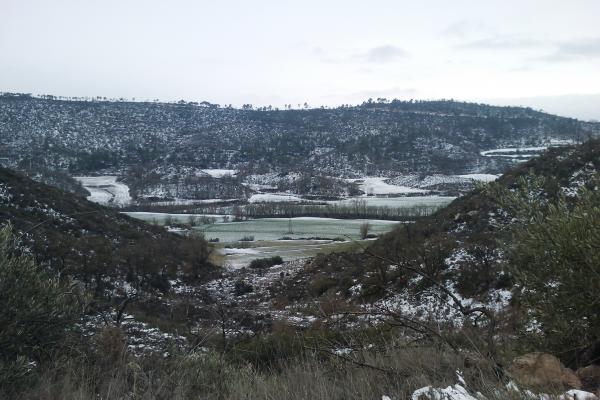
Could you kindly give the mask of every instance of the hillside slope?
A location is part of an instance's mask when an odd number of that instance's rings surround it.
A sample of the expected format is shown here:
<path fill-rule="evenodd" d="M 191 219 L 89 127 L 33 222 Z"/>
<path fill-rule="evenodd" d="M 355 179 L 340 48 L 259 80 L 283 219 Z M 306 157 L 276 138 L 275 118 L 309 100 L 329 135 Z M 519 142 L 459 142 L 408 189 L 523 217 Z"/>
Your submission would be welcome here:
<path fill-rule="evenodd" d="M 505 147 L 542 145 L 551 139 L 577 141 L 599 132 L 598 126 L 518 107 L 498 107 L 450 101 L 406 102 L 367 102 L 360 106 L 295 110 L 225 108 L 206 103 L 166 103 L 55 100 L 52 96 L 36 98 L 25 95 L 3 94 L 0 98 L 0 139 L 4 161 L 15 164 L 29 159 L 34 163 L 83 174 L 108 169 L 121 172 L 133 165 L 142 165 L 164 175 L 176 170 L 179 175 L 185 168 L 192 177 L 198 168 L 236 168 L 254 172 L 307 170 L 326 175 L 341 176 L 411 172 L 452 174 L 501 171 L 510 163 L 500 157 L 484 157 L 479 152 Z"/>
<path fill-rule="evenodd" d="M 38 182 L 7 169 L 0 169 L 0 224 L 9 222 L 15 227 L 24 246 L 30 249 L 40 264 L 48 266 L 62 275 L 73 276 L 100 295 L 109 294 L 118 286 L 128 285 L 142 289 L 164 291 L 169 290 L 169 280 L 182 276 L 194 280 L 205 278 L 215 272 L 208 261 L 209 249 L 203 239 L 190 239 L 168 232 L 164 228 L 149 225 L 123 215 L 114 210 L 88 201 L 84 198 Z"/>
<path fill-rule="evenodd" d="M 575 202 L 582 188 L 597 192 L 600 185 L 600 141 L 594 139 L 579 146 L 550 150 L 543 155 L 521 165 L 505 174 L 490 186 L 479 188 L 453 202 L 433 215 L 422 219 L 413 224 L 403 224 L 393 231 L 381 237 L 362 254 L 335 254 L 318 257 L 305 267 L 303 274 L 306 289 L 289 290 L 289 299 L 316 296 L 321 299 L 335 297 L 357 304 L 366 304 L 370 307 L 391 307 L 409 313 L 425 315 L 447 321 L 457 317 L 455 310 L 448 306 L 447 297 L 439 293 L 426 279 L 422 279 L 409 269 L 417 269 L 442 283 L 467 304 L 481 303 L 490 305 L 495 309 L 505 311 L 510 304 L 512 284 L 511 278 L 506 269 L 506 245 L 511 243 L 510 229 L 516 218 L 497 198 L 498 190 L 516 190 L 535 177 L 544 179 L 541 189 L 527 194 L 532 202 L 543 204 L 563 196 L 567 202 Z"/>

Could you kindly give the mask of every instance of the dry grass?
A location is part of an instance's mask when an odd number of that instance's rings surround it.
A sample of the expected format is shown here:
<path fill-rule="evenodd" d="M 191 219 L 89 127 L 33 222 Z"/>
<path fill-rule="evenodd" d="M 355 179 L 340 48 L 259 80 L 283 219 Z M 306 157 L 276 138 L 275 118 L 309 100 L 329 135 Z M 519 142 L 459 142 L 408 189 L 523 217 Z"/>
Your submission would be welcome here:
<path fill-rule="evenodd" d="M 107 332 L 99 339 L 98 352 L 69 359 L 59 360 L 44 369 L 35 383 L 17 397 L 27 400 L 148 399 L 259 399 L 277 400 L 314 399 L 380 399 L 383 394 L 395 399 L 407 399 L 415 389 L 425 386 L 445 387 L 456 383 L 455 370 L 463 370 L 470 389 L 486 394 L 490 400 L 512 398 L 505 391 L 497 392 L 498 385 L 488 364 L 436 348 L 387 348 L 377 351 L 361 351 L 350 357 L 332 355 L 325 357 L 320 352 L 306 351 L 296 357 L 291 357 L 266 369 L 246 363 L 229 361 L 220 354 L 212 352 L 194 355 L 180 355 L 167 358 L 157 357 L 135 358 L 118 349 L 118 334 Z"/>

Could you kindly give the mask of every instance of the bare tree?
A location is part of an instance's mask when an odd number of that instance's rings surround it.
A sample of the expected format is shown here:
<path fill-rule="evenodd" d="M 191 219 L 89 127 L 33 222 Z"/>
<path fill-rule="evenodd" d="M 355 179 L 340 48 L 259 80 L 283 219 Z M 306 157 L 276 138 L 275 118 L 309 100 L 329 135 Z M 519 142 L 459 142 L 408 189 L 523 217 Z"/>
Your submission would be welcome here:
<path fill-rule="evenodd" d="M 359 228 L 360 234 L 361 239 L 366 239 L 368 236 L 369 232 L 371 228 L 371 224 L 367 221 L 365 221 L 365 222 L 361 224 Z"/>

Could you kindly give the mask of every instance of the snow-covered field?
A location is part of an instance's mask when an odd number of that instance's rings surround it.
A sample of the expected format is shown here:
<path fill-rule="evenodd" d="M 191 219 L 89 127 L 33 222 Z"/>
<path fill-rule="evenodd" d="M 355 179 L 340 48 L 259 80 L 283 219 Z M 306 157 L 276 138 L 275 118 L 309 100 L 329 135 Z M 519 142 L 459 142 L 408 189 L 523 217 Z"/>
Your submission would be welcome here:
<path fill-rule="evenodd" d="M 217 239 L 221 242 L 236 242 L 245 237 L 251 236 L 256 240 L 278 240 L 285 237 L 294 239 L 309 238 L 329 238 L 360 239 L 360 226 L 366 222 L 371 225 L 370 233 L 379 234 L 389 231 L 399 222 L 395 221 L 350 219 L 342 219 L 307 217 L 297 218 L 264 218 L 239 222 L 221 223 L 200 226 L 196 229 L 202 231 L 207 239 Z"/>
<path fill-rule="evenodd" d="M 329 204 L 352 205 L 356 204 L 356 202 L 365 202 L 367 207 L 371 206 L 397 208 L 428 207 L 444 207 L 457 197 L 447 196 L 421 196 L 389 197 L 361 196 L 359 197 L 352 197 L 342 200 L 328 201 Z"/>
<path fill-rule="evenodd" d="M 406 186 L 393 185 L 385 182 L 388 178 L 382 177 L 364 177 L 366 178 L 354 179 L 349 180 L 352 182 L 358 183 L 360 189 L 367 195 L 379 195 L 402 194 L 428 193 L 425 190 L 413 188 Z"/>
<path fill-rule="evenodd" d="M 286 262 L 304 259 L 315 256 L 319 253 L 327 253 L 348 244 L 347 242 L 340 242 L 328 240 L 283 240 L 279 241 L 262 241 L 251 243 L 256 247 L 246 248 L 220 248 L 219 252 L 225 256 L 224 265 L 230 270 L 238 269 L 247 266 L 253 260 L 259 258 L 266 258 L 276 256 L 280 256 Z"/>
<path fill-rule="evenodd" d="M 257 194 L 254 194 L 247 200 L 251 203 L 256 203 L 277 202 L 299 202 L 303 200 L 299 197 L 294 195 L 283 194 L 279 193 L 261 193 Z"/>
<path fill-rule="evenodd" d="M 117 176 L 81 176 L 73 178 L 79 181 L 82 185 L 90 194 L 87 199 L 90 201 L 105 205 L 109 205 L 124 206 L 130 204 L 132 199 L 130 195 L 128 186 L 121 182 L 117 182 Z"/>
<path fill-rule="evenodd" d="M 168 218 L 174 223 L 188 224 L 193 220 L 196 225 L 193 229 L 203 234 L 206 239 L 218 239 L 219 243 L 225 243 L 228 247 L 223 247 L 219 250 L 225 257 L 225 265 L 234 269 L 246 266 L 254 259 L 279 255 L 286 261 L 301 259 L 315 256 L 319 252 L 331 251 L 335 247 L 347 245 L 349 240 L 360 240 L 360 227 L 368 221 L 370 227 L 369 234 L 381 234 L 389 231 L 400 222 L 395 221 L 379 220 L 343 219 L 310 217 L 284 218 L 269 218 L 257 219 L 239 222 L 225 222 L 233 219 L 230 215 L 175 214 L 144 212 L 124 212 L 123 214 L 151 223 L 164 224 Z M 211 223 L 202 224 L 202 218 L 210 219 Z M 250 237 L 253 241 L 244 241 Z M 333 239 L 344 239 L 342 242 Z"/>
<path fill-rule="evenodd" d="M 223 203 L 229 203 L 238 201 L 240 199 L 172 199 L 174 200 L 152 202 L 152 205 L 157 206 L 170 206 L 189 205 L 193 205 Z"/>
<path fill-rule="evenodd" d="M 409 207 L 422 205 L 426 206 L 433 205 L 445 205 L 456 198 L 449 196 L 426 195 L 427 190 L 415 189 L 402 186 L 390 185 L 383 183 L 379 188 L 378 193 L 372 196 L 367 195 L 350 197 L 340 200 L 330 200 L 325 202 L 331 204 L 339 204 L 350 205 L 358 201 L 365 202 L 367 206 Z M 319 203 L 323 203 L 322 200 L 305 199 L 296 195 L 281 193 L 261 193 L 253 195 L 248 199 L 249 203 L 288 202 Z M 477 180 L 482 180 L 487 179 L 492 180 L 497 178 L 496 174 L 482 177 Z M 423 194 L 425 195 L 389 197 L 386 195 L 398 195 L 400 194 Z M 470 179 L 476 180 L 476 178 L 469 176 Z M 377 197 L 378 194 L 383 197 Z"/>
<path fill-rule="evenodd" d="M 122 212 L 126 215 L 150 223 L 164 224 L 167 219 L 170 219 L 173 223 L 188 224 L 192 222 L 196 223 L 200 223 L 202 219 L 207 219 L 215 223 L 221 223 L 233 219 L 232 215 L 197 214 L 182 214 L 168 213 L 146 212 Z"/>

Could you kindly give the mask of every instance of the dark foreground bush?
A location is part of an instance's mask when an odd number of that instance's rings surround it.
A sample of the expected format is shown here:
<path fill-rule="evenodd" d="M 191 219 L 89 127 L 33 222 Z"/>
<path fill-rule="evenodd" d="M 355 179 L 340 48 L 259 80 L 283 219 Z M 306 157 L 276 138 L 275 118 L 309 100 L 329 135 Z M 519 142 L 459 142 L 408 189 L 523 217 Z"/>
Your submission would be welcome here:
<path fill-rule="evenodd" d="M 254 289 L 252 285 L 247 283 L 242 280 L 239 280 L 235 282 L 234 289 L 234 294 L 237 296 L 241 296 L 245 294 L 253 292 Z"/>
<path fill-rule="evenodd" d="M 250 263 L 249 267 L 255 269 L 265 269 L 270 268 L 276 265 L 279 265 L 283 263 L 283 259 L 279 256 L 273 256 L 275 257 L 267 258 L 255 259 Z"/>
<path fill-rule="evenodd" d="M 514 246 L 508 248 L 511 272 L 516 284 L 516 295 L 523 310 L 520 338 L 532 350 L 543 348 L 560 355 L 569 366 L 578 367 L 597 361 L 600 356 L 600 316 L 597 298 L 600 291 L 600 202 L 599 192 L 583 190 L 575 200 L 564 197 L 542 204 L 531 200 L 529 193 L 534 193 L 545 182 L 540 178 L 520 182 L 522 189 L 514 192 L 502 191 L 505 206 L 515 214 L 521 223 L 513 223 Z"/>
<path fill-rule="evenodd" d="M 72 326 L 79 316 L 79 308 L 73 290 L 52 276 L 36 264 L 31 256 L 23 254 L 17 243 L 10 226 L 5 226 L 0 232 L 0 387 L 10 386 L 17 387 L 29 374 L 30 370 L 63 345 L 68 327 Z"/>

